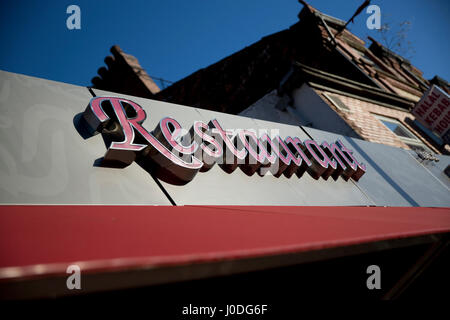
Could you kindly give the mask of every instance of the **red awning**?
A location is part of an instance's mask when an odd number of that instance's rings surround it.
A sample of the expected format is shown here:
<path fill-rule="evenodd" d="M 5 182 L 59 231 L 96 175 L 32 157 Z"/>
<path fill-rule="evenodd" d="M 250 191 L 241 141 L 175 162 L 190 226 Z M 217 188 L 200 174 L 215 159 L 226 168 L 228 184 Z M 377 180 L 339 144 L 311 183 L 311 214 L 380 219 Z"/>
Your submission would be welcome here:
<path fill-rule="evenodd" d="M 57 276 L 66 276 L 67 265 L 78 264 L 83 272 L 92 274 L 128 270 L 147 270 L 184 265 L 204 264 L 314 251 L 393 239 L 407 238 L 446 232 L 450 232 L 450 208 L 390 207 L 321 207 L 227 206 L 186 206 L 180 207 L 158 206 L 17 206 L 0 206 L 0 279 L 2 283 L 10 281 Z"/>

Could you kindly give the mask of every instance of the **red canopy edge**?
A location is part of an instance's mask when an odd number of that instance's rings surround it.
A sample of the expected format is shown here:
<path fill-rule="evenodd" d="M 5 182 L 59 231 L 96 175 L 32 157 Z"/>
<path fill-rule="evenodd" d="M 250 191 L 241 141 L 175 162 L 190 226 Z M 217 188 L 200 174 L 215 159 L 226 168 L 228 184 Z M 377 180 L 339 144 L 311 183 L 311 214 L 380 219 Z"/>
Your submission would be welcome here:
<path fill-rule="evenodd" d="M 281 206 L 126 206 L 48 205 L 2 205 L 0 209 L 0 278 L 4 281 L 66 273 L 67 265 L 78 264 L 83 272 L 109 271 L 157 267 L 210 262 L 304 252 L 385 240 L 420 236 L 450 231 L 450 208 L 396 207 L 303 207 Z"/>

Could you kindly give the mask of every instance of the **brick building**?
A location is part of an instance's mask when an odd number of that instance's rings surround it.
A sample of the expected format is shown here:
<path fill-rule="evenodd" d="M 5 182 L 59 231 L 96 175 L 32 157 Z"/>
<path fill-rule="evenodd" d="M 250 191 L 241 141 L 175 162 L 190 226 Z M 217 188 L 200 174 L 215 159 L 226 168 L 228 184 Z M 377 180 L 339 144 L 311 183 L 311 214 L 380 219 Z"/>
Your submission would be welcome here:
<path fill-rule="evenodd" d="M 450 148 L 442 139 L 419 123 L 411 113 L 413 107 L 433 83 L 450 93 L 448 82 L 436 76 L 430 81 L 424 79 L 421 71 L 404 58 L 389 50 L 369 36 L 370 45 L 344 28 L 345 21 L 326 15 L 300 0 L 303 5 L 298 22 L 287 29 L 265 37 L 259 41 L 161 90 L 139 64 L 136 58 L 123 52 L 117 45 L 111 48 L 112 55 L 104 59 L 108 68 L 102 67 L 92 82 L 95 88 L 217 111 L 315 128 L 392 146 L 441 154 L 449 154 Z"/>
<path fill-rule="evenodd" d="M 450 156 L 437 154 L 434 161 L 415 161 L 413 149 L 448 154 L 448 146 L 417 122 L 410 110 L 433 83 L 449 93 L 448 83 L 437 76 L 428 82 L 416 67 L 370 38 L 370 46 L 344 28 L 345 22 L 322 13 L 301 1 L 304 6 L 299 15 L 299 22 L 169 86 L 159 88 L 134 57 L 114 46 L 93 81 L 93 89 L 0 71 L 0 171 L 0 241 L 0 299 L 38 299 L 73 296 L 77 303 L 83 299 L 145 300 L 149 310 L 162 309 L 165 318 L 180 318 L 182 306 L 198 301 L 247 303 L 268 303 L 271 310 L 294 310 L 293 315 L 303 312 L 298 301 L 314 300 L 423 298 L 440 300 L 449 285 L 450 225 Z M 226 129 L 279 130 L 279 143 L 267 144 L 266 152 L 255 156 L 259 143 L 244 146 L 241 161 L 222 162 L 234 147 Z M 200 147 L 215 143 L 209 158 L 198 148 L 181 145 L 177 129 L 196 127 Z M 220 130 L 218 139 L 201 134 L 203 129 Z M 382 280 L 370 283 L 377 268 Z M 321 141 L 328 141 L 335 147 L 321 148 Z M 274 155 L 274 166 L 265 161 Z M 278 299 L 284 300 L 282 306 L 272 303 Z M 240 131 L 243 143 L 248 134 Z M 249 163 L 250 155 L 258 161 Z"/>

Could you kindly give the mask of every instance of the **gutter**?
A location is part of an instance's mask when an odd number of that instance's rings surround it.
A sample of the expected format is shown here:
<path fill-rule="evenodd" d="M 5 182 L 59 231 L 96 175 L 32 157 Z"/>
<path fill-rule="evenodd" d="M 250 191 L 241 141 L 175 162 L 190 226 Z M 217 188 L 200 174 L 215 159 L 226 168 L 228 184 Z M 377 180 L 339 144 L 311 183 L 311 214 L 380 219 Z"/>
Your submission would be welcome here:
<path fill-rule="evenodd" d="M 305 82 L 311 82 L 321 86 L 333 88 L 348 94 L 351 94 L 359 97 L 362 99 L 369 99 L 373 102 L 381 105 L 385 105 L 403 111 L 408 111 L 413 107 L 414 103 L 395 94 L 364 84 L 335 75 L 330 73 L 307 66 L 298 62 L 294 62 L 294 67 L 300 70 L 304 76 L 302 77 Z"/>

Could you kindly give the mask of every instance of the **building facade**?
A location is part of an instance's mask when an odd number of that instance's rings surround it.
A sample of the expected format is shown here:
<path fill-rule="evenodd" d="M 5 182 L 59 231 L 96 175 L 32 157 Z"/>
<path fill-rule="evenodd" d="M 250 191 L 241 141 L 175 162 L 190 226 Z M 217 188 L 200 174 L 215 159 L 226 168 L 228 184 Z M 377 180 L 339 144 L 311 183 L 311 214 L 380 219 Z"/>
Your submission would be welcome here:
<path fill-rule="evenodd" d="M 97 88 L 164 101 L 268 120 L 276 120 L 285 123 L 301 125 L 343 134 L 382 144 L 434 154 L 448 154 L 450 150 L 448 143 L 417 121 L 411 111 L 431 85 L 438 85 L 446 93 L 450 93 L 448 82 L 436 76 L 429 81 L 424 79 L 421 71 L 404 58 L 386 48 L 369 36 L 370 45 L 344 28 L 345 21 L 326 15 L 301 0 L 303 5 L 298 22 L 287 29 L 268 36 L 238 52 L 179 81 L 160 91 L 135 58 L 125 53 L 116 45 L 110 50 L 114 55 L 105 59 L 108 68 L 99 68 L 99 76 L 93 79 L 93 86 Z"/>
<path fill-rule="evenodd" d="M 182 307 L 198 301 L 240 303 L 273 303 L 267 308 L 277 310 L 274 301 L 283 300 L 281 307 L 298 314 L 298 302 L 307 299 L 391 299 L 399 297 L 440 298 L 448 286 L 450 216 L 449 148 L 417 121 L 411 110 L 433 83 L 448 94 L 448 86 L 440 77 L 427 82 L 416 68 L 374 41 L 370 47 L 343 28 L 343 21 L 324 15 L 305 3 L 299 22 L 167 87 L 160 89 L 135 58 L 115 46 L 90 88 L 0 71 L 0 270 L 0 299 L 35 299 L 69 297 L 116 297 L 116 301 L 142 298 L 153 308 L 162 308 L 169 319 L 180 318 Z M 369 284 L 369 272 L 373 266 L 382 268 L 382 286 Z M 433 151 L 433 158 L 418 158 L 416 151 Z M 81 285 L 74 283 L 77 268 L 81 274 Z M 194 133 L 187 142 L 184 133 Z"/>

